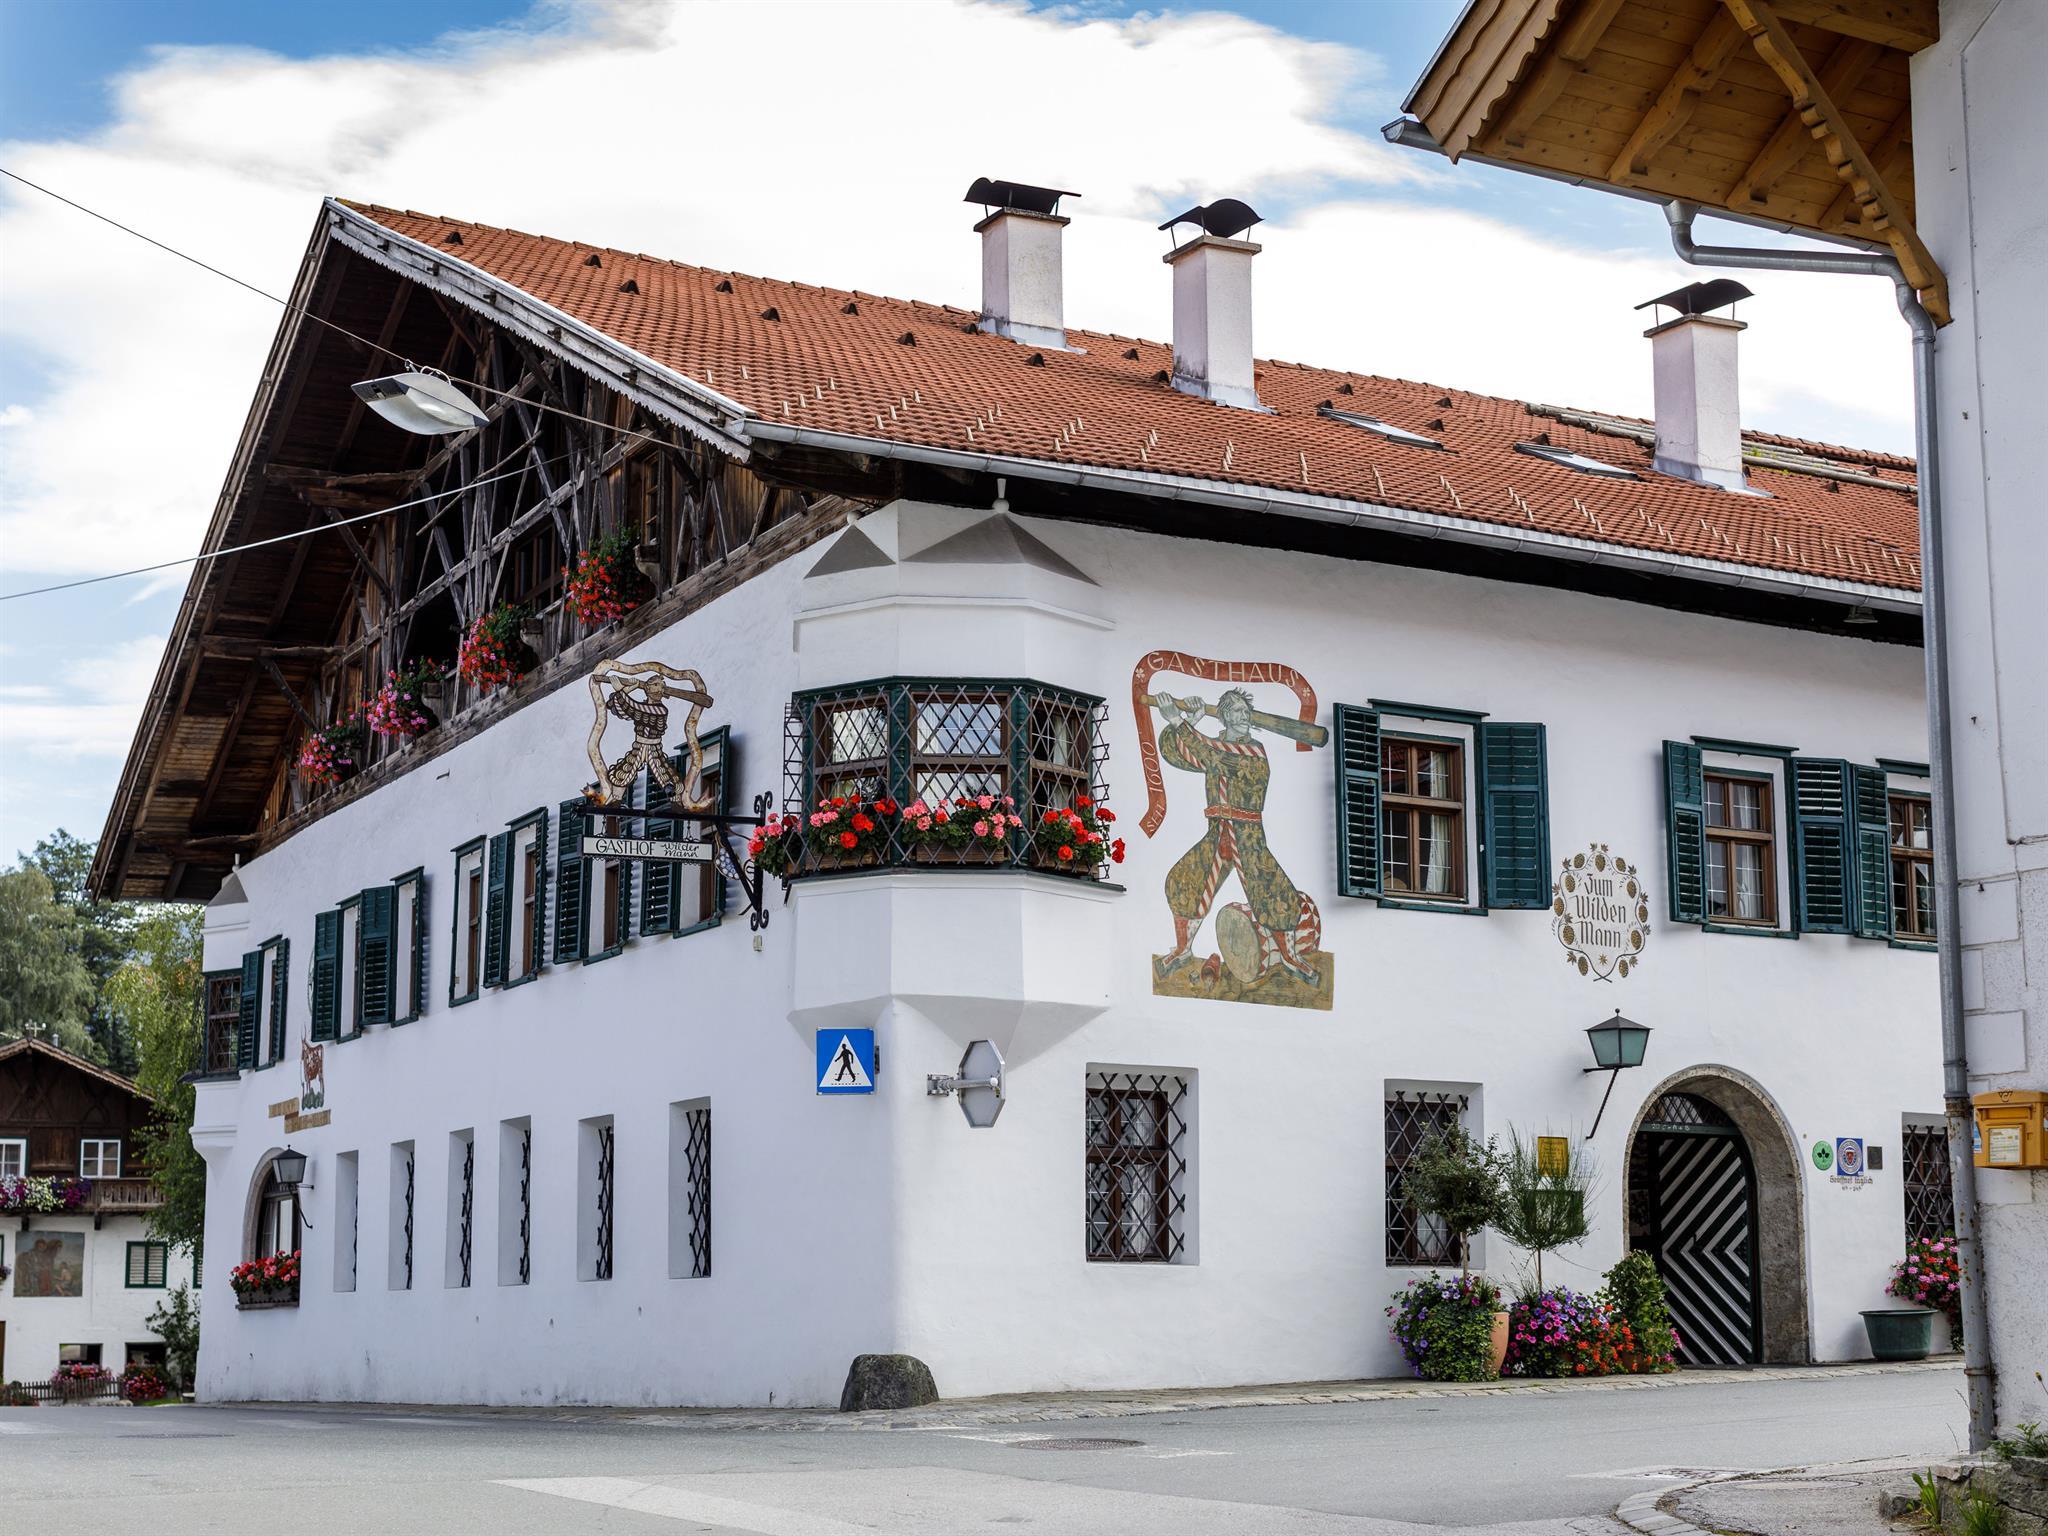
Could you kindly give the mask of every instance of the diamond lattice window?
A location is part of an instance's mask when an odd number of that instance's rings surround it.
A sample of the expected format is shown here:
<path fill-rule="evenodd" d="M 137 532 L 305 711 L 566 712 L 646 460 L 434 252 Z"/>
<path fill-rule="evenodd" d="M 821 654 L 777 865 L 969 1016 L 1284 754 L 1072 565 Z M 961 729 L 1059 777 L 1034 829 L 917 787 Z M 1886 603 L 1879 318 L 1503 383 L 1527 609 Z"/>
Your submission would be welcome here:
<path fill-rule="evenodd" d="M 1943 1238 L 1955 1233 L 1955 1219 L 1947 1138 L 1944 1127 L 1908 1125 L 1902 1131 L 1902 1149 L 1905 1225 L 1907 1241 Z"/>
<path fill-rule="evenodd" d="M 1455 1265 L 1459 1259 L 1457 1242 L 1436 1220 L 1423 1216 L 1407 1198 L 1404 1186 L 1408 1168 L 1418 1149 L 1435 1134 L 1462 1124 L 1470 1102 L 1464 1093 L 1394 1090 L 1384 1100 L 1386 1164 L 1385 1254 L 1388 1265 Z"/>
<path fill-rule="evenodd" d="M 1088 1075 L 1086 1114 L 1086 1254 L 1092 1262 L 1177 1262 L 1184 1255 L 1188 1134 L 1185 1078 L 1166 1073 L 1113 1072 Z"/>

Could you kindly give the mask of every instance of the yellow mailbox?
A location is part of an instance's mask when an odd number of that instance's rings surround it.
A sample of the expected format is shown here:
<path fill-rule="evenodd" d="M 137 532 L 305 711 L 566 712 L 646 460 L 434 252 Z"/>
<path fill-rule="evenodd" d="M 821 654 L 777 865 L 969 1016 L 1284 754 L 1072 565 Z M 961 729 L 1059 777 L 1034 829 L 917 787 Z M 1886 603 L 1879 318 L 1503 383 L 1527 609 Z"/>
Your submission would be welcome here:
<path fill-rule="evenodd" d="M 2008 1169 L 2048 1169 L 2048 1092 L 2033 1090 L 2002 1090 L 1977 1094 L 1973 1100 L 1975 1117 L 1974 1156 L 1975 1166 Z"/>

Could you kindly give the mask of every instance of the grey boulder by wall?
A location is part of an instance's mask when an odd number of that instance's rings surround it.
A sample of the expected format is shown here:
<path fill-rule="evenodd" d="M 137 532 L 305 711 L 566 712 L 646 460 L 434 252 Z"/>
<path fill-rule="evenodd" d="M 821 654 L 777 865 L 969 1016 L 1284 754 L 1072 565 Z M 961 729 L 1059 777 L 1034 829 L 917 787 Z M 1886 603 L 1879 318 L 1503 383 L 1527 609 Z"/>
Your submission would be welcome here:
<path fill-rule="evenodd" d="M 839 1407 L 842 1412 L 919 1407 L 938 1401 L 939 1397 L 931 1371 L 920 1359 L 904 1354 L 867 1354 L 856 1357 L 849 1370 Z"/>

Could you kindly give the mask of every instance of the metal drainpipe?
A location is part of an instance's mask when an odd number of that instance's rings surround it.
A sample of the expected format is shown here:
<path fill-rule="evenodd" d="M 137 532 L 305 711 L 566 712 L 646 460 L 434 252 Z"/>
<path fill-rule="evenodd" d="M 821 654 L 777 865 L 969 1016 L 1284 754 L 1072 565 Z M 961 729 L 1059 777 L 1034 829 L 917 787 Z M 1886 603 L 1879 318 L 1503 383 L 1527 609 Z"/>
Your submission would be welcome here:
<path fill-rule="evenodd" d="M 1912 332 L 1918 508 L 1922 561 L 1923 648 L 1928 706 L 1941 1025 L 1944 1056 L 1944 1098 L 1959 1256 L 1970 1440 L 1972 1451 L 1986 1450 L 1995 1431 L 1994 1370 L 1990 1354 L 1984 1281 L 1977 1235 L 1978 1215 L 1961 979 L 1950 704 L 1934 358 L 1936 328 L 1894 259 L 1887 255 L 1701 246 L 1691 238 L 1696 205 L 1671 201 L 1665 208 L 1676 255 L 1691 264 L 1755 269 L 1872 275 L 1892 280 L 1901 313 Z"/>

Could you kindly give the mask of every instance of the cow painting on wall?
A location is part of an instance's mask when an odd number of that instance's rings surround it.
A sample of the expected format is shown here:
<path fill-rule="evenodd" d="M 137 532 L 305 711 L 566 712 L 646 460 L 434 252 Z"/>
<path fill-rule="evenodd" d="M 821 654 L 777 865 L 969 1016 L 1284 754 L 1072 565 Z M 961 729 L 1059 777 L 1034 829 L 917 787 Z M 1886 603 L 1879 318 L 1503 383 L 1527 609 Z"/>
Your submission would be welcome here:
<path fill-rule="evenodd" d="M 1163 764 L 1201 777 L 1203 821 L 1200 837 L 1170 868 L 1164 886 L 1174 932 L 1170 949 L 1153 957 L 1153 992 L 1159 995 L 1326 1009 L 1333 1005 L 1333 957 L 1321 949 L 1321 915 L 1314 898 L 1294 883 L 1267 841 L 1264 813 L 1274 769 L 1261 735 L 1278 735 L 1304 753 L 1326 744 L 1328 731 L 1315 723 L 1315 691 L 1295 669 L 1276 663 L 1216 662 L 1173 650 L 1148 653 L 1133 673 L 1133 702 L 1149 805 L 1140 825 L 1147 836 L 1157 836 L 1168 810 Z M 1161 674 L 1175 674 L 1226 686 L 1212 698 L 1155 688 Z M 1295 715 L 1266 712 L 1252 690 L 1271 684 L 1293 695 Z M 1213 913 L 1212 949 L 1203 956 L 1200 940 Z"/>

